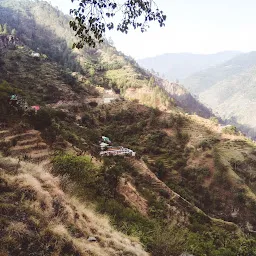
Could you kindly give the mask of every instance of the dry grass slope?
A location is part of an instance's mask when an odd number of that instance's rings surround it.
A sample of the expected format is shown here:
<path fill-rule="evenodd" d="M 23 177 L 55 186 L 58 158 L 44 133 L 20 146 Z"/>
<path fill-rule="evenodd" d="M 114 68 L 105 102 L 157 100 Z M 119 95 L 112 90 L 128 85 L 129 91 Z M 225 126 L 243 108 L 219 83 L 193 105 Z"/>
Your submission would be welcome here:
<path fill-rule="evenodd" d="M 64 193 L 61 188 L 61 179 L 52 175 L 43 164 L 38 165 L 22 162 L 19 164 L 17 159 L 0 157 L 0 184 L 2 193 L 0 198 L 1 226 L 1 248 L 0 253 L 9 253 L 9 255 L 25 255 L 21 253 L 29 254 L 34 247 L 37 247 L 38 253 L 47 253 L 41 255 L 97 255 L 101 256 L 108 255 L 132 255 L 145 256 L 149 254 L 144 251 L 140 243 L 134 238 L 130 238 L 116 231 L 111 227 L 107 218 L 97 214 L 91 209 L 77 200 Z M 98 241 L 93 243 L 86 240 L 90 236 L 96 237 Z M 39 240 L 35 241 L 38 237 L 36 236 L 40 236 Z"/>

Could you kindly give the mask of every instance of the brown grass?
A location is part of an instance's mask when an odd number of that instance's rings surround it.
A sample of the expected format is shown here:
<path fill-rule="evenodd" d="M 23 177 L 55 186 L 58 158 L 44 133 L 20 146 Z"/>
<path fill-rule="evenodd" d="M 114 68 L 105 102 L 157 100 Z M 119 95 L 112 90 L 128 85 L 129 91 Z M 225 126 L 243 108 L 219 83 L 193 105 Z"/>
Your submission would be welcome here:
<path fill-rule="evenodd" d="M 110 225 L 107 217 L 98 214 L 91 208 L 90 204 L 86 205 L 80 202 L 79 200 L 64 193 L 60 186 L 61 182 L 60 178 L 54 176 L 45 168 L 43 164 L 37 165 L 21 162 L 17 175 L 9 175 L 8 170 L 9 165 L 5 164 L 5 167 L 1 173 L 0 178 L 5 180 L 9 187 L 14 188 L 19 191 L 28 191 L 32 194 L 35 194 L 35 199 L 23 200 L 22 202 L 26 209 L 36 213 L 40 218 L 31 216 L 31 219 L 37 224 L 44 223 L 39 219 L 49 220 L 42 229 L 50 231 L 55 237 L 74 245 L 72 246 L 82 255 L 97 255 L 101 256 L 108 255 L 136 255 L 145 256 L 149 254 L 144 251 L 142 246 L 136 239 L 130 238 L 121 233 L 114 230 Z M 19 221 L 15 222 L 11 221 L 5 230 L 10 236 L 14 236 L 17 239 L 27 233 L 32 232 L 28 229 L 26 221 Z M 10 163 L 16 164 L 17 160 L 10 158 L 0 158 L 0 163 Z M 95 243 L 91 243 L 87 241 L 88 236 L 94 236 L 99 240 Z M 16 203 L 18 206 L 21 202 Z"/>

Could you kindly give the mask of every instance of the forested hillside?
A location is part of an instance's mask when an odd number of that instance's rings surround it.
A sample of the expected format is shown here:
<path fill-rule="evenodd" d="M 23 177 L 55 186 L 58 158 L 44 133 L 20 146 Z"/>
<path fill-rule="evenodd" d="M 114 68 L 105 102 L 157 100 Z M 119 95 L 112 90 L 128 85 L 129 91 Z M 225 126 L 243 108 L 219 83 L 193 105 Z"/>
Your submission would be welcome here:
<path fill-rule="evenodd" d="M 256 101 L 255 94 L 255 76 L 256 56 L 256 52 L 252 52 L 240 55 L 237 57 L 223 64 L 206 70 L 193 75 L 185 80 L 184 83 L 185 87 L 189 89 L 193 93 L 199 97 L 200 101 L 212 109 L 214 113 L 219 115 L 222 118 L 236 125 L 251 137 L 255 138 L 256 134 L 255 117 L 254 113 Z"/>
<path fill-rule="evenodd" d="M 173 107 L 171 112 L 164 112 L 133 102 L 120 100 L 109 104 L 98 105 L 87 103 L 88 99 L 101 97 L 99 92 L 95 91 L 88 85 L 71 80 L 65 71 L 60 72 L 60 66 L 45 59 L 34 60 L 27 47 L 20 47 L 3 51 L 1 78 L 7 81 L 1 83 L 1 113 L 6 113 L 1 118 L 1 151 L 5 158 L 1 157 L 1 188 L 4 192 L 1 198 L 1 252 L 13 255 L 23 255 L 14 248 L 21 248 L 22 252 L 30 253 L 32 249 L 39 253 L 61 253 L 68 252 L 77 255 L 87 255 L 84 251 L 98 255 L 140 255 L 147 254 L 137 243 L 113 231 L 89 210 L 88 205 L 80 204 L 89 201 L 101 213 L 107 214 L 117 229 L 133 237 L 138 237 L 144 245 L 146 251 L 154 255 L 179 255 L 186 251 L 199 256 L 206 252 L 211 256 L 220 255 L 224 252 L 230 255 L 252 255 L 256 244 L 250 233 L 255 227 L 254 208 L 255 204 L 254 183 L 255 145 L 241 136 L 221 133 L 217 124 L 198 117 L 185 115 Z M 138 157 L 99 157 L 98 140 L 102 134 L 109 136 L 115 145 L 122 145 L 133 149 Z M 41 109 L 38 113 L 18 111 L 7 103 L 8 95 L 16 93 L 26 99 L 29 105 L 40 103 Z M 87 236 L 96 236 L 97 242 L 92 246 L 87 240 Z M 79 203 L 69 198 L 74 196 L 80 199 Z M 48 218 L 55 218 L 50 223 L 44 222 Z M 220 242 L 224 234 L 226 238 L 225 243 Z M 15 70 L 9 69 L 17 63 Z M 52 97 L 53 87 L 56 96 Z M 23 80 L 26 73 L 27 81 Z"/>
<path fill-rule="evenodd" d="M 0 191 L 0 255 L 34 255 L 117 256 L 126 255 L 179 256 L 185 254 L 215 256 L 241 256 L 256 255 L 256 241 L 255 237 L 256 223 L 255 215 L 256 197 L 255 169 L 256 161 L 256 145 L 232 127 L 221 128 L 216 118 L 207 119 L 184 112 L 203 111 L 202 115 L 211 114 L 192 99 L 193 111 L 186 101 L 186 90 L 176 84 L 166 82 L 141 69 L 134 61 L 107 44 L 102 45 L 94 49 L 86 48 L 81 51 L 69 49 L 62 25 L 55 25 L 66 17 L 45 2 L 33 1 L 0 1 L 1 24 L 9 30 L 4 32 L 5 39 L 12 29 L 16 30 L 15 40 L 1 47 L 0 66 Z M 100 156 L 102 135 L 111 138 L 111 148 L 131 148 L 136 154 Z M 52 16 L 52 28 L 42 17 Z M 66 44 L 68 51 L 63 60 L 60 54 Z M 19 24 L 12 20 L 16 17 L 8 14 L 19 13 Z M 61 32 L 52 42 L 49 31 L 56 36 L 58 28 Z M 112 95 L 112 101 L 105 101 L 107 93 Z M 181 109 L 182 103 L 187 109 Z"/>
<path fill-rule="evenodd" d="M 68 25 L 69 17 L 65 16 L 46 2 L 42 1 L 16 1 L 3 0 L 0 7 L 1 15 L 0 20 L 0 24 L 7 24 L 9 27 L 9 31 L 14 28 L 17 32 L 17 37 L 34 51 L 42 53 L 72 71 L 80 72 L 83 76 L 86 82 L 107 88 L 112 88 L 125 97 L 128 88 L 136 89 L 140 89 L 140 101 L 150 106 L 162 105 L 162 107 L 167 108 L 173 98 L 178 106 L 184 107 L 187 112 L 195 112 L 207 117 L 211 115 L 210 111 L 198 104 L 184 88 L 176 85 L 179 96 L 174 93 L 169 93 L 160 85 L 165 82 L 159 78 L 159 83 L 155 83 L 153 75 L 145 71 L 132 59 L 126 56 L 107 43 L 101 45 L 94 49 L 86 47 L 82 50 L 71 51 L 72 43 L 76 40 Z M 179 100 L 181 95 L 183 100 Z"/>

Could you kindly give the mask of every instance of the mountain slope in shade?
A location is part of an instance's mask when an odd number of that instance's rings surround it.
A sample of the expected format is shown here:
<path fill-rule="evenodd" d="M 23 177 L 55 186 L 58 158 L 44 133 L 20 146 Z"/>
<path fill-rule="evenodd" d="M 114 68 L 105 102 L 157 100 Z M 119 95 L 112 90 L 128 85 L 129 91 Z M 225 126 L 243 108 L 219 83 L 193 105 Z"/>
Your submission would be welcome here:
<path fill-rule="evenodd" d="M 156 80 L 160 86 L 167 92 L 169 96 L 175 100 L 178 106 L 179 106 L 186 111 L 190 113 L 196 113 L 201 116 L 206 118 L 210 118 L 213 114 L 212 114 L 211 110 L 206 107 L 193 97 L 186 88 L 181 85 L 176 83 L 172 83 L 166 80 L 160 79 Z"/>
<path fill-rule="evenodd" d="M 203 54 L 181 53 L 170 53 L 148 58 L 138 60 L 138 63 L 143 67 L 150 70 L 152 69 L 160 74 L 164 76 L 171 81 L 176 81 L 176 78 L 180 80 L 185 78 L 191 75 L 196 72 L 200 71 L 211 66 L 217 65 L 234 57 L 241 52 L 235 51 L 226 51 L 213 54 Z"/>

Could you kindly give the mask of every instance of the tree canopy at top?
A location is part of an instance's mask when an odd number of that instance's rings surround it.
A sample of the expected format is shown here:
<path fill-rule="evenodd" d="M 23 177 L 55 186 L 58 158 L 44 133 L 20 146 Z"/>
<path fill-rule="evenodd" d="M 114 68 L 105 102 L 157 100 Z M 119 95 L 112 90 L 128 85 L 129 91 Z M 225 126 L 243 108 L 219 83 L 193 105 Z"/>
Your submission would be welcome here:
<path fill-rule="evenodd" d="M 75 19 L 70 21 L 70 27 L 76 32 L 76 36 L 80 39 L 78 43 L 74 43 L 73 47 L 82 48 L 86 44 L 95 48 L 96 43 L 100 43 L 103 42 L 103 35 L 108 28 L 110 30 L 115 28 L 119 31 L 127 34 L 130 28 L 139 29 L 144 33 L 149 26 L 149 22 L 153 21 L 157 21 L 161 27 L 165 25 L 166 15 L 163 14 L 163 11 L 159 10 L 157 6 L 153 0 L 123 0 L 121 5 L 114 0 L 71 0 L 72 2 L 76 1 L 80 2 L 78 8 L 70 10 L 70 13 Z M 114 21 L 114 18 L 117 13 L 121 13 L 121 17 Z"/>

